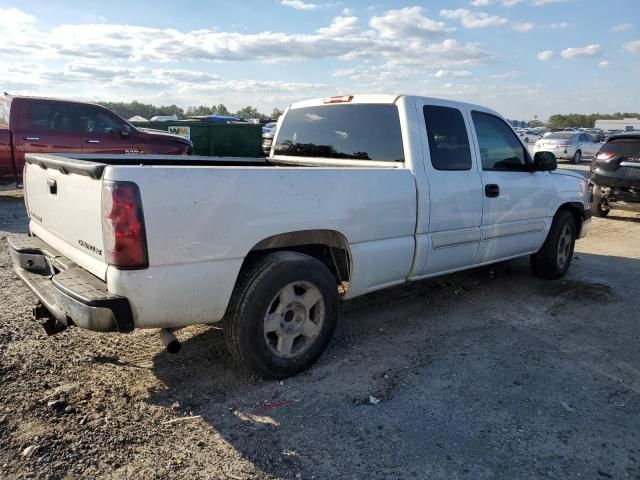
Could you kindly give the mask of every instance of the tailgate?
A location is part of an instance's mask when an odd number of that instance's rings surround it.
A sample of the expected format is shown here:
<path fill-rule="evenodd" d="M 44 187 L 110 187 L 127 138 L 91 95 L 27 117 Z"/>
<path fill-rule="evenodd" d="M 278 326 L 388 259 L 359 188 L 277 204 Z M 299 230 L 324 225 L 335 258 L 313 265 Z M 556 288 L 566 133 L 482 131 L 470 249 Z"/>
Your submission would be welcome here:
<path fill-rule="evenodd" d="M 26 202 L 29 212 L 31 232 L 45 242 L 81 267 L 104 280 L 106 276 L 107 265 L 104 254 L 101 215 L 102 166 L 88 162 L 83 163 L 58 157 L 29 154 L 27 160 L 24 182 Z"/>

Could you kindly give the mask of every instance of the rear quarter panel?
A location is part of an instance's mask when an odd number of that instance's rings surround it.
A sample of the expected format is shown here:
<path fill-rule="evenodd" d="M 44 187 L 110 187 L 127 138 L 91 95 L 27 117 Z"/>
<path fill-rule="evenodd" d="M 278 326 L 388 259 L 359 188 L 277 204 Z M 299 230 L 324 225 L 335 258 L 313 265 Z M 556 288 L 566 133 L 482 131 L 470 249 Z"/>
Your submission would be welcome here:
<path fill-rule="evenodd" d="M 124 271 L 108 268 L 107 277 L 110 291 L 127 296 L 132 303 L 138 327 L 176 326 L 217 321 L 223 316 L 244 257 L 261 240 L 279 234 L 302 230 L 325 229 L 340 232 L 348 240 L 352 262 L 350 297 L 404 281 L 413 262 L 416 213 L 416 194 L 414 177 L 409 170 L 401 168 L 332 168 L 280 167 L 260 168 L 121 166 L 107 168 L 105 179 L 133 181 L 139 185 L 143 204 L 149 253 L 149 270 Z"/>

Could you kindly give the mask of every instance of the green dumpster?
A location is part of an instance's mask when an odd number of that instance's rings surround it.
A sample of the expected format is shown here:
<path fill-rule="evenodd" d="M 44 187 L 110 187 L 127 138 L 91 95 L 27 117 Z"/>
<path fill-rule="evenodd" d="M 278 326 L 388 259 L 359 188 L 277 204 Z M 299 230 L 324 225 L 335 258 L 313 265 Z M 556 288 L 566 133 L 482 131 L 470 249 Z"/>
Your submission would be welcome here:
<path fill-rule="evenodd" d="M 137 127 L 166 131 L 189 138 L 193 142 L 195 155 L 214 156 L 265 157 L 262 148 L 262 126 L 258 124 L 233 124 L 187 120 L 178 121 L 148 122 L 131 122 Z"/>

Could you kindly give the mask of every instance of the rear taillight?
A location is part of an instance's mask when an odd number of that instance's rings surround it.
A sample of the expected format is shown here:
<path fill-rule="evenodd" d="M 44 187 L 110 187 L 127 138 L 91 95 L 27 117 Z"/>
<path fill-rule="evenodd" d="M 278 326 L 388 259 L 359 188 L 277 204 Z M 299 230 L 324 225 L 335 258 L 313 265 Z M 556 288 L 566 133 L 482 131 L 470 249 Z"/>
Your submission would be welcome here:
<path fill-rule="evenodd" d="M 606 161 L 610 160 L 616 156 L 616 154 L 612 152 L 598 152 L 596 156 L 596 160 L 599 160 Z"/>
<path fill-rule="evenodd" d="M 559 143 L 557 146 L 557 147 L 562 148 L 566 148 L 571 147 L 571 143 Z"/>
<path fill-rule="evenodd" d="M 138 186 L 131 182 L 104 181 L 102 193 L 102 224 L 106 259 L 109 264 L 119 268 L 144 268 L 148 266 L 146 239 L 142 206 Z"/>

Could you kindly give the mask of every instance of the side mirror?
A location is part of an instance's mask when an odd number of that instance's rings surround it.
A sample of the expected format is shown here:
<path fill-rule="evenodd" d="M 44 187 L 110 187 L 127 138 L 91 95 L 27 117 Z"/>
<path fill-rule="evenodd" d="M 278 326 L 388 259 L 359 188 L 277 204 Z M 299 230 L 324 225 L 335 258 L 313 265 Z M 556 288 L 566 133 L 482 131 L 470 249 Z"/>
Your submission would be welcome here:
<path fill-rule="evenodd" d="M 120 129 L 120 134 L 122 137 L 126 137 L 130 135 L 131 133 L 131 127 L 130 127 L 127 125 L 122 125 Z"/>
<path fill-rule="evenodd" d="M 553 153 L 546 151 L 540 151 L 535 153 L 533 161 L 533 171 L 552 171 L 557 169 L 557 161 L 555 156 Z"/>

